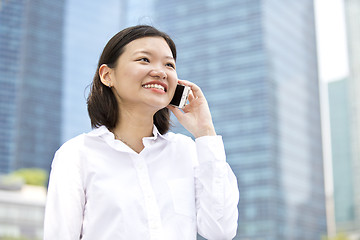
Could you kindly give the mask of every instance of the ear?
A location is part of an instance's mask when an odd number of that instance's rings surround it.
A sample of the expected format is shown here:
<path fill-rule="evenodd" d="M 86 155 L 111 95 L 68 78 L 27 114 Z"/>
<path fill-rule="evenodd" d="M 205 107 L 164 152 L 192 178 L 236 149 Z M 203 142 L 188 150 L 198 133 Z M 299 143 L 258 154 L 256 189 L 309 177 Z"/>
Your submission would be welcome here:
<path fill-rule="evenodd" d="M 102 64 L 99 69 L 99 74 L 101 82 L 106 86 L 108 86 L 110 88 L 112 87 L 112 83 L 111 78 L 112 69 L 105 64 Z"/>

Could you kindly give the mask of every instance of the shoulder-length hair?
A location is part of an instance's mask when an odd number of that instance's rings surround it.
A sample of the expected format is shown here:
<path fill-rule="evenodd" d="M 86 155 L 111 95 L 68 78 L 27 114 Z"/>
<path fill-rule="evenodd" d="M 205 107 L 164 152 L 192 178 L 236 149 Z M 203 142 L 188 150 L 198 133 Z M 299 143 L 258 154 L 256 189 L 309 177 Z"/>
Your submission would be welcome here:
<path fill-rule="evenodd" d="M 139 38 L 156 36 L 164 38 L 171 50 L 174 59 L 176 60 L 176 47 L 173 41 L 166 33 L 162 32 L 151 26 L 145 25 L 139 25 L 124 29 L 112 37 L 106 45 L 100 57 L 93 81 L 90 88 L 90 92 L 87 101 L 87 106 L 92 128 L 95 128 L 103 125 L 110 129 L 114 129 L 118 121 L 119 110 L 117 101 L 112 90 L 101 82 L 99 74 L 99 69 L 102 64 L 106 64 L 109 68 L 115 68 L 118 59 L 124 51 L 124 47 L 129 43 Z M 169 130 L 170 124 L 170 114 L 168 108 L 164 108 L 156 112 L 153 117 L 154 123 L 160 133 L 163 134 Z"/>

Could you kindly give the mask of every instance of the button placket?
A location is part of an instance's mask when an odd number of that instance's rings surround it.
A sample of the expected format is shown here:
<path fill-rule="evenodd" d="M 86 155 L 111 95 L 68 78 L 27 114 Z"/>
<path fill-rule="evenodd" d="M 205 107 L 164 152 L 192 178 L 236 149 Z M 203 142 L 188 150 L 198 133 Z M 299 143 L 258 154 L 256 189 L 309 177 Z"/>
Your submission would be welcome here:
<path fill-rule="evenodd" d="M 159 208 L 157 204 L 154 192 L 150 182 L 148 171 L 145 161 L 140 155 L 138 158 L 134 159 L 134 164 L 136 169 L 140 184 L 144 197 L 145 204 L 149 223 L 150 239 L 155 240 L 160 240 L 162 235 L 162 226 Z"/>

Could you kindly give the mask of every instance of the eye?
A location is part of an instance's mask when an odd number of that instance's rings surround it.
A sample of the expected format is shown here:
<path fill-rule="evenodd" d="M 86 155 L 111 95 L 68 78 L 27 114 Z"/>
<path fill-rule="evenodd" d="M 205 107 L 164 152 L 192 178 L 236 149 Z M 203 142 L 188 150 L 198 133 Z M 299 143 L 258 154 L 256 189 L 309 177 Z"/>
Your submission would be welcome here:
<path fill-rule="evenodd" d="M 175 69 L 175 65 L 172 63 L 167 63 L 166 66 L 170 67 L 174 69 Z"/>
<path fill-rule="evenodd" d="M 150 60 L 148 58 L 144 57 L 137 60 L 138 61 L 142 62 L 146 62 L 150 63 Z"/>

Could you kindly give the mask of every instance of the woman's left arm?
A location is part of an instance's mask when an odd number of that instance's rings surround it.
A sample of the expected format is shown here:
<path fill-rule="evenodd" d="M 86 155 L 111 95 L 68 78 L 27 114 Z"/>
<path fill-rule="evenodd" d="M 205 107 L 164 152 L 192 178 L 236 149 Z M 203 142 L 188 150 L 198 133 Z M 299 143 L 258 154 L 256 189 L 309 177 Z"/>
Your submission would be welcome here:
<path fill-rule="evenodd" d="M 195 170 L 196 198 L 197 216 L 197 224 L 199 234 L 208 239 L 231 239 L 236 236 L 238 212 L 237 206 L 239 199 L 239 195 L 236 178 L 230 167 L 226 161 L 225 152 L 221 136 L 217 136 L 213 124 L 208 104 L 200 88 L 191 82 L 178 80 L 180 83 L 191 87 L 192 92 L 189 96 L 189 103 L 182 111 L 176 108 L 169 106 L 169 108 L 174 114 L 182 125 L 196 138 L 196 144 L 198 163 Z"/>
<path fill-rule="evenodd" d="M 224 239 L 228 240 L 235 237 L 237 229 L 238 211 L 237 206 L 239 199 L 237 180 L 229 165 L 226 162 L 224 149 L 221 136 L 211 137 L 204 136 L 196 139 L 196 146 L 199 164 L 195 169 L 196 200 L 198 233 L 207 239 Z"/>

